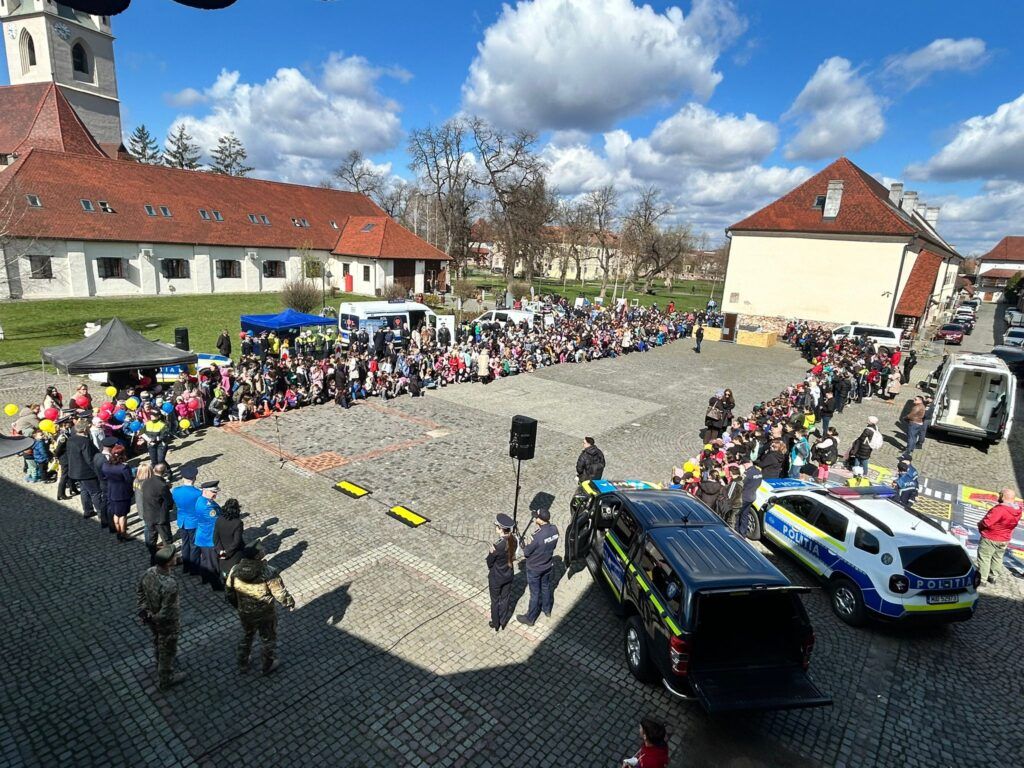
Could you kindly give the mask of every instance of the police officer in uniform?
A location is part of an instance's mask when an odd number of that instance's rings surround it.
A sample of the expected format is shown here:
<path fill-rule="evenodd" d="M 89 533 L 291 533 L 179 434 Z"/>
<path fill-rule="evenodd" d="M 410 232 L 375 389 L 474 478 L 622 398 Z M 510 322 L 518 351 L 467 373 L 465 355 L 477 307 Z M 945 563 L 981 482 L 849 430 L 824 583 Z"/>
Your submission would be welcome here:
<path fill-rule="evenodd" d="M 486 559 L 490 597 L 491 619 L 488 625 L 496 631 L 505 629 L 511 615 L 510 595 L 514 576 L 513 566 L 518 543 L 513 532 L 514 520 L 506 514 L 497 514 L 495 521 L 496 531 L 499 537 L 496 543 L 490 549 Z"/>
<path fill-rule="evenodd" d="M 197 468 L 190 466 L 184 466 L 178 471 L 182 478 L 182 484 L 174 488 L 171 493 L 177 513 L 177 524 L 181 545 L 181 558 L 184 574 L 199 575 L 198 552 L 195 548 L 195 540 L 196 522 L 195 511 L 196 503 L 202 495 L 201 490 L 195 485 L 198 474 Z"/>
<path fill-rule="evenodd" d="M 195 505 L 195 546 L 198 551 L 199 574 L 203 582 L 210 585 L 214 591 L 223 591 L 224 587 L 221 578 L 218 555 L 214 540 L 214 531 L 217 518 L 220 512 L 220 507 L 215 500 L 219 489 L 219 481 L 215 480 L 202 483 L 200 496 Z"/>
<path fill-rule="evenodd" d="M 263 551 L 257 544 L 242 549 L 241 560 L 228 573 L 226 585 L 226 597 L 229 603 L 236 608 L 244 632 L 237 648 L 237 659 L 239 671 L 245 673 L 249 669 L 251 649 L 254 637 L 258 632 L 261 640 L 262 671 L 265 676 L 278 669 L 279 663 L 276 657 L 276 613 L 275 602 L 281 603 L 290 612 L 296 604 L 276 570 L 263 561 Z"/>
<path fill-rule="evenodd" d="M 157 551 L 155 558 L 156 563 L 145 572 L 137 587 L 137 616 L 151 631 L 155 648 L 160 691 L 165 691 L 185 678 L 184 672 L 174 673 L 174 661 L 180 629 L 180 607 L 178 582 L 170 572 L 178 557 L 173 546 L 166 546 Z"/>
<path fill-rule="evenodd" d="M 551 580 L 552 558 L 559 539 L 558 527 L 550 523 L 550 512 L 546 507 L 536 511 L 534 521 L 537 529 L 530 543 L 526 545 L 523 551 L 526 563 L 527 580 L 530 593 L 528 613 L 517 616 L 517 620 L 524 625 L 530 626 L 534 624 L 542 611 L 549 618 L 553 608 L 553 591 Z"/>

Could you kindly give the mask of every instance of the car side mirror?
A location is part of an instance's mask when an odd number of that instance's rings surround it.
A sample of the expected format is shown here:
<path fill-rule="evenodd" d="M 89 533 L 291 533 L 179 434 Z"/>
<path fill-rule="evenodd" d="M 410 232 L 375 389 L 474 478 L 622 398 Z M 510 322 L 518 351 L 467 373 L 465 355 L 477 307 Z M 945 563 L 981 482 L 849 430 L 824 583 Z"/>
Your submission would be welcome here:
<path fill-rule="evenodd" d="M 778 497 L 774 496 L 770 496 L 765 503 L 765 508 L 769 508 L 774 506 L 778 502 Z"/>

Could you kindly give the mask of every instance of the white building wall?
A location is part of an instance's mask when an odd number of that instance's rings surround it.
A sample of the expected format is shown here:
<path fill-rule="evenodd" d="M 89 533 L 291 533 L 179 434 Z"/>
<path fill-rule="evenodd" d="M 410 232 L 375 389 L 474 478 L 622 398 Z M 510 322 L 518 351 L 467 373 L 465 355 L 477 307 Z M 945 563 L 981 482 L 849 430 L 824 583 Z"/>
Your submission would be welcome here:
<path fill-rule="evenodd" d="M 846 323 L 854 321 L 888 325 L 894 294 L 897 299 L 912 270 L 917 255 L 908 251 L 898 285 L 897 280 L 905 242 L 865 238 L 835 239 L 821 237 L 734 233 L 731 240 L 722 311 L 749 315 L 775 317 L 796 317 L 827 322 Z"/>
<path fill-rule="evenodd" d="M 414 293 L 423 293 L 425 289 L 425 263 L 422 259 L 415 262 L 414 283 Z"/>

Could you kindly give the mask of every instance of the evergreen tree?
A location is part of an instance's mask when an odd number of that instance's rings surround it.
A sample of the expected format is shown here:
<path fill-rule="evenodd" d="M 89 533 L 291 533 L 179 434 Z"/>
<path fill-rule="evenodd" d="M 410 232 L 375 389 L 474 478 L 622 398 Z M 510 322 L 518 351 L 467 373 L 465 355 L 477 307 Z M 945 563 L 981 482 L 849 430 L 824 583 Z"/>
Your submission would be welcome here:
<path fill-rule="evenodd" d="M 186 169 L 198 169 L 201 155 L 199 146 L 193 143 L 193 137 L 188 133 L 183 125 L 179 124 L 178 128 L 168 137 L 163 159 L 165 164 L 170 167 Z"/>
<path fill-rule="evenodd" d="M 157 141 L 148 130 L 144 124 L 139 124 L 131 135 L 129 143 L 129 151 L 139 162 L 147 164 L 162 164 L 163 160 Z"/>
<path fill-rule="evenodd" d="M 219 137 L 217 148 L 212 152 L 212 161 L 210 169 L 212 172 L 232 176 L 246 176 L 254 169 L 244 164 L 247 158 L 247 153 L 242 142 L 231 132 L 230 134 Z"/>

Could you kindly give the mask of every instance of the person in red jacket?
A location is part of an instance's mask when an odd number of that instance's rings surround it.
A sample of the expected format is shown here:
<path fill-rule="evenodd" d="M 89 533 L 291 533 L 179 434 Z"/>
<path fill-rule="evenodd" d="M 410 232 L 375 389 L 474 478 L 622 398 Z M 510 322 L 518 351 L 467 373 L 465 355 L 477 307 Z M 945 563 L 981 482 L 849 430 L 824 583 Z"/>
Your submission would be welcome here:
<path fill-rule="evenodd" d="M 669 759 L 668 748 L 666 742 L 666 730 L 664 725 L 650 718 L 644 718 L 640 724 L 640 730 L 642 745 L 639 751 L 632 757 L 623 759 L 621 768 L 667 768 Z"/>
<path fill-rule="evenodd" d="M 999 503 L 992 507 L 978 525 L 981 536 L 977 556 L 980 577 L 982 582 L 994 583 L 1003 570 L 1003 558 L 1014 529 L 1020 521 L 1022 514 L 1021 506 L 1016 500 L 1014 490 L 1004 488 L 999 495 Z"/>

